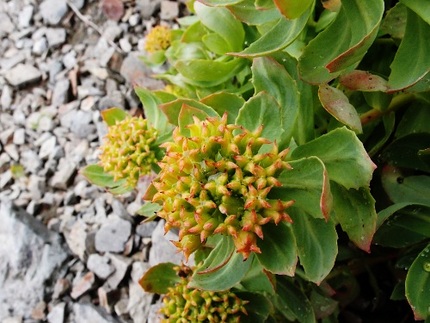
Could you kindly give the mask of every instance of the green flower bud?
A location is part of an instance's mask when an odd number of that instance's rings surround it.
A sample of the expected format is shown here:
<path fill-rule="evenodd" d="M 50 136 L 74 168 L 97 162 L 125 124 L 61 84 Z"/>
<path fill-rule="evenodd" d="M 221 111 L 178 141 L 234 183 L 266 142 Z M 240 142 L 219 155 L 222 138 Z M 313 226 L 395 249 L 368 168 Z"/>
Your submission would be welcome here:
<path fill-rule="evenodd" d="M 157 162 L 154 152 L 152 148 L 157 136 L 157 130 L 148 126 L 147 120 L 140 117 L 128 117 L 123 120 L 116 123 L 108 128 L 108 133 L 102 146 L 100 147 L 101 153 L 99 157 L 101 166 L 103 167 L 104 171 L 114 176 L 114 180 L 126 179 L 130 186 L 135 187 L 140 176 L 151 173 L 151 164 Z"/>
<path fill-rule="evenodd" d="M 165 317 L 161 322 L 239 322 L 241 316 L 247 314 L 245 307 L 246 301 L 239 298 L 232 291 L 203 291 L 192 288 L 188 288 L 189 278 L 191 273 L 188 267 L 183 266 L 175 268 L 181 278 L 179 282 L 174 287 L 170 287 L 163 299 L 164 306 L 161 308 L 161 312 Z"/>
<path fill-rule="evenodd" d="M 178 228 L 180 241 L 175 244 L 189 256 L 191 249 L 184 248 L 188 241 L 182 244 L 182 240 L 189 236 L 194 238 L 186 238 L 204 244 L 207 238 L 214 233 L 232 236 L 237 251 L 246 259 L 253 252 L 261 252 L 257 245 L 257 238 L 263 239 L 262 226 L 271 221 L 277 224 L 281 221 L 292 221 L 285 211 L 293 202 L 273 200 L 269 198 L 270 189 L 282 185 L 276 177 L 283 171 L 292 168 L 285 160 L 289 150 L 279 152 L 276 143 L 272 143 L 273 149 L 265 154 L 258 153 L 262 146 L 271 142 L 261 136 L 262 126 L 252 133 L 241 126 L 228 124 L 226 114 L 221 118 L 207 118 L 204 122 L 194 117 L 194 123 L 188 126 L 190 137 L 181 135 L 178 128 L 174 130 L 173 141 L 163 144 L 167 154 L 159 164 L 161 171 L 153 183 L 158 192 L 152 197 L 152 201 L 162 204 L 162 209 L 157 214 L 167 221 L 165 229 Z"/>

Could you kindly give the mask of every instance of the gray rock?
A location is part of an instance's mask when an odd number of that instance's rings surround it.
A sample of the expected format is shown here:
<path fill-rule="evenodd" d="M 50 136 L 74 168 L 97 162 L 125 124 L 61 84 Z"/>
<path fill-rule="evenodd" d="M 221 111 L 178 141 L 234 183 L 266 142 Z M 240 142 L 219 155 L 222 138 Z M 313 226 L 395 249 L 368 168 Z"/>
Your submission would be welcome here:
<path fill-rule="evenodd" d="M 132 47 L 128 39 L 126 38 L 122 38 L 119 40 L 119 44 L 122 50 L 127 53 L 131 51 L 132 49 Z"/>
<path fill-rule="evenodd" d="M 80 111 L 75 111 L 75 117 L 72 121 L 70 128 L 71 131 L 79 138 L 86 138 L 91 134 L 95 132 L 95 126 L 91 124 L 92 120 L 92 114 L 89 110 L 88 112 L 79 110 Z"/>
<path fill-rule="evenodd" d="M 109 262 L 111 262 L 110 258 L 106 256 L 102 256 L 98 254 L 91 254 L 88 259 L 87 264 L 87 268 L 95 274 L 101 279 L 105 279 L 111 275 L 115 270 L 114 266 Z"/>
<path fill-rule="evenodd" d="M 159 80 L 154 80 L 150 75 L 154 74 L 150 69 L 145 66 L 138 57 L 142 53 L 130 52 L 124 60 L 121 66 L 120 73 L 130 84 L 137 85 L 141 87 L 147 88 L 151 90 L 160 89 L 164 87 L 164 83 Z"/>
<path fill-rule="evenodd" d="M 157 302 L 157 303 L 150 305 L 150 306 L 147 319 L 147 323 L 159 323 L 164 317 L 160 312 L 161 308 L 163 307 L 163 303 L 161 302 Z"/>
<path fill-rule="evenodd" d="M 144 238 L 151 237 L 153 233 L 156 226 L 157 226 L 158 222 L 152 221 L 153 222 L 148 222 L 139 224 L 136 228 L 136 233 L 140 236 Z"/>
<path fill-rule="evenodd" d="M 73 303 L 74 322 L 80 322 L 103 323 L 115 323 L 119 322 L 111 316 L 107 314 L 104 310 L 100 309 L 89 303 Z"/>
<path fill-rule="evenodd" d="M 9 144 L 5 146 L 4 145 L 4 150 L 13 160 L 18 161 L 19 159 L 19 154 L 17 148 L 14 144 Z"/>
<path fill-rule="evenodd" d="M 170 231 L 166 234 L 164 234 L 164 220 L 158 221 L 158 223 L 152 234 L 152 248 L 150 249 L 149 260 L 149 264 L 152 266 L 165 262 L 171 262 L 177 264 L 179 264 L 186 261 L 182 253 L 178 253 L 177 248 L 172 244 L 171 240 L 177 241 L 178 239 L 177 235 L 176 235 Z"/>
<path fill-rule="evenodd" d="M 131 275 L 132 281 L 136 282 L 134 283 L 139 283 L 140 280 L 145 273 L 151 268 L 149 264 L 147 262 L 137 261 L 133 263 L 132 268 Z"/>
<path fill-rule="evenodd" d="M 30 26 L 30 23 L 33 16 L 34 7 L 31 5 L 26 5 L 20 12 L 18 18 L 18 24 L 20 28 L 26 28 Z"/>
<path fill-rule="evenodd" d="M 74 173 L 75 173 L 76 169 L 76 164 L 75 164 L 64 158 L 61 158 L 59 164 L 58 169 L 55 173 L 51 181 L 51 186 L 55 188 L 62 189 L 66 189 L 71 178 Z"/>
<path fill-rule="evenodd" d="M 46 31 L 46 36 L 48 43 L 49 48 L 54 48 L 62 44 L 66 41 L 66 30 L 63 28 L 48 28 Z"/>
<path fill-rule="evenodd" d="M 52 153 L 53 153 L 57 142 L 56 137 L 51 135 L 42 143 L 39 152 L 39 156 L 42 160 L 43 159 L 50 157 Z"/>
<path fill-rule="evenodd" d="M 39 201 L 42 197 L 42 196 L 45 191 L 46 187 L 45 182 L 45 178 L 38 176 L 31 174 L 33 175 L 30 175 L 28 183 L 27 188 L 31 195 L 32 201 Z"/>
<path fill-rule="evenodd" d="M 94 287 L 95 279 L 94 273 L 90 272 L 88 272 L 83 276 L 77 279 L 73 282 L 73 285 L 72 290 L 70 295 L 73 299 L 77 299 L 78 298 L 86 293 Z"/>
<path fill-rule="evenodd" d="M 21 145 L 25 143 L 25 129 L 23 128 L 19 128 L 15 130 L 13 138 L 13 143 L 16 145 Z"/>
<path fill-rule="evenodd" d="M 55 278 L 61 265 L 65 261 L 67 254 L 61 245 L 60 238 L 57 234 L 49 230 L 40 222 L 25 212 L 13 207 L 11 201 L 5 200 L 0 200 L 0 286 L 2 291 L 0 295 L 0 321 L 11 315 L 19 315 L 25 317 L 29 317 L 33 308 L 44 299 L 44 291 Z"/>
<path fill-rule="evenodd" d="M 79 219 L 69 227 L 66 227 L 63 231 L 64 237 L 65 235 L 66 242 L 71 251 L 83 261 L 85 260 L 85 255 L 86 247 L 85 242 L 87 235 L 87 226 L 85 222 Z"/>
<path fill-rule="evenodd" d="M 5 71 L 9 70 L 18 64 L 24 62 L 26 58 L 25 51 L 18 51 L 13 55 L 7 58 L 4 58 L 0 60 L 0 64 L 1 68 Z"/>
<path fill-rule="evenodd" d="M 34 42 L 32 49 L 32 53 L 35 55 L 39 56 L 43 54 L 48 48 L 48 44 L 46 39 L 47 38 L 43 37 Z"/>
<path fill-rule="evenodd" d="M 19 64 L 6 72 L 5 75 L 6 80 L 13 86 L 20 87 L 31 83 L 36 82 L 40 79 L 42 75 L 40 71 L 32 65 L 26 64 Z"/>
<path fill-rule="evenodd" d="M 4 85 L 2 89 L 2 94 L 0 99 L 0 103 L 3 108 L 5 109 L 9 109 L 11 107 L 12 101 L 12 89 L 10 86 Z"/>
<path fill-rule="evenodd" d="M 126 243 L 130 237 L 131 233 L 131 223 L 127 221 L 120 218 L 110 218 L 107 222 L 103 224 L 97 232 L 95 238 L 95 246 L 97 251 L 102 252 L 111 252 L 120 253 L 124 251 Z"/>
<path fill-rule="evenodd" d="M 56 83 L 54 88 L 52 97 L 51 104 L 56 107 L 68 102 L 69 100 L 69 95 L 70 81 L 67 79 L 62 79 Z"/>
<path fill-rule="evenodd" d="M 161 2 L 161 7 L 160 18 L 164 20 L 170 20 L 174 19 L 178 17 L 179 11 L 178 2 L 174 1 L 171 1 L 165 0 Z"/>
<path fill-rule="evenodd" d="M 24 167 L 26 171 L 27 172 L 31 172 L 29 173 L 35 174 L 41 169 L 42 165 L 42 161 L 34 150 L 24 150 L 21 154 L 20 162 Z"/>
<path fill-rule="evenodd" d="M 105 23 L 102 37 L 103 37 L 108 40 L 113 41 L 114 41 L 118 38 L 119 38 L 123 31 L 122 28 L 115 22 L 110 20 Z"/>
<path fill-rule="evenodd" d="M 111 254 L 109 254 L 109 257 L 111 261 L 111 263 L 115 269 L 114 273 L 110 276 L 109 276 L 107 280 L 107 284 L 113 289 L 116 289 L 123 279 L 124 279 L 127 272 L 132 262 L 132 259 L 123 256 Z"/>
<path fill-rule="evenodd" d="M 47 319 L 48 323 L 64 323 L 65 313 L 65 305 L 67 305 L 63 302 L 56 304 L 51 310 L 47 316 Z"/>
<path fill-rule="evenodd" d="M 14 28 L 14 25 L 11 20 L 9 16 L 4 12 L 0 12 L 0 38 L 4 37 L 13 32 Z"/>
<path fill-rule="evenodd" d="M 149 309 L 152 302 L 153 294 L 145 292 L 139 284 L 130 280 L 129 287 L 129 302 L 127 308 L 129 314 L 133 320 L 133 322 L 145 322 L 148 317 Z"/>
<path fill-rule="evenodd" d="M 136 0 L 136 4 L 138 8 L 139 8 L 143 19 L 148 19 L 152 17 L 152 16 L 159 7 L 160 9 L 161 0 Z"/>
<path fill-rule="evenodd" d="M 77 64 L 76 53 L 73 49 L 63 56 L 63 61 L 62 59 L 63 64 L 66 68 L 67 69 L 71 69 Z"/>
<path fill-rule="evenodd" d="M 67 13 L 68 9 L 67 5 L 66 0 L 45 0 L 40 4 L 39 9 L 40 13 L 45 23 L 52 25 L 57 25 L 61 20 Z"/>

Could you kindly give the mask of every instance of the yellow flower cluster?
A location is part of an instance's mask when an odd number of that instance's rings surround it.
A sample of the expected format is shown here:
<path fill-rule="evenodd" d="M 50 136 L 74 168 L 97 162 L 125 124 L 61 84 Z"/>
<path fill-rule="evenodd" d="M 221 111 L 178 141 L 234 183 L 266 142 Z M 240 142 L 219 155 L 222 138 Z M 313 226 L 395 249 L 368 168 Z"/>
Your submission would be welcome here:
<path fill-rule="evenodd" d="M 101 153 L 99 157 L 101 166 L 103 167 L 104 171 L 114 176 L 114 180 L 126 179 L 128 184 L 132 187 L 135 187 L 140 176 L 151 173 L 151 165 L 157 162 L 154 151 L 152 149 L 157 136 L 157 131 L 153 128 L 148 126 L 147 120 L 140 117 L 128 117 L 123 120 L 108 128 L 108 133 L 105 138 L 105 141 L 101 147 Z"/>
<path fill-rule="evenodd" d="M 165 26 L 156 26 L 148 33 L 145 39 L 145 50 L 149 53 L 153 53 L 158 51 L 167 49 L 170 45 L 172 36 L 170 28 Z"/>
<path fill-rule="evenodd" d="M 172 228 L 179 228 L 179 241 L 173 243 L 188 256 L 201 246 L 210 235 L 217 234 L 232 236 L 237 252 L 241 253 L 246 260 L 252 252 L 261 253 L 260 249 L 257 245 L 257 237 L 263 239 L 262 226 L 271 221 L 277 224 L 281 221 L 292 221 L 285 211 L 293 202 L 272 199 L 268 196 L 272 188 L 282 185 L 276 178 L 283 171 L 291 168 L 285 160 L 288 150 L 278 152 L 277 144 L 272 144 L 271 152 L 259 153 L 260 147 L 271 142 L 261 137 L 262 127 L 252 133 L 241 126 L 227 124 L 227 114 L 221 118 L 217 117 L 209 118 L 203 121 L 195 118 L 194 123 L 188 126 L 190 136 L 181 135 L 178 127 L 173 134 L 173 141 L 162 144 L 167 153 L 159 164 L 161 170 L 153 184 L 157 191 L 152 197 L 153 202 L 161 204 L 162 208 L 157 214 L 166 221 L 165 228 L 166 232 Z"/>

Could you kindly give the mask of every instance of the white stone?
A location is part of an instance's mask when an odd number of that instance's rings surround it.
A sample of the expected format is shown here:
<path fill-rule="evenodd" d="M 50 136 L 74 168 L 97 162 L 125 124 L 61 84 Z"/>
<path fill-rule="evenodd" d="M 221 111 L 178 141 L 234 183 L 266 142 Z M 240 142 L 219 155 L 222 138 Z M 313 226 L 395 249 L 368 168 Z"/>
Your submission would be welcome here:
<path fill-rule="evenodd" d="M 68 10 L 66 0 L 45 0 L 40 4 L 39 8 L 40 14 L 41 14 L 44 21 L 44 22 L 53 25 L 57 25 L 66 14 Z"/>
<path fill-rule="evenodd" d="M 53 152 L 57 142 L 56 137 L 51 135 L 50 137 L 43 142 L 40 148 L 39 153 L 39 157 L 42 159 L 48 158 Z"/>
<path fill-rule="evenodd" d="M 102 252 L 114 252 L 119 253 L 124 251 L 125 245 L 129 238 L 131 234 L 131 223 L 127 221 L 120 218 L 110 218 L 107 222 L 103 224 L 97 232 L 95 238 L 95 246 L 97 251 Z"/>
<path fill-rule="evenodd" d="M 66 41 L 66 30 L 63 28 L 48 28 L 46 31 L 46 36 L 48 43 L 49 48 L 54 48 L 62 44 Z"/>
<path fill-rule="evenodd" d="M 35 8 L 31 5 L 27 5 L 21 10 L 18 17 L 18 21 L 19 27 L 24 28 L 28 27 L 30 26 L 30 22 L 32 18 L 34 9 Z"/>
<path fill-rule="evenodd" d="M 64 323 L 65 313 L 65 305 L 67 305 L 63 302 L 56 304 L 47 315 L 47 319 L 48 323 Z"/>
<path fill-rule="evenodd" d="M 37 81 L 41 78 L 42 75 L 40 71 L 32 65 L 26 64 L 18 64 L 18 65 L 6 72 L 5 75 L 6 80 L 13 86 L 17 86 L 18 87 L 30 83 Z"/>
<path fill-rule="evenodd" d="M 98 254 L 91 254 L 88 259 L 87 264 L 87 268 L 99 277 L 99 278 L 104 279 L 108 278 L 115 270 L 115 268 L 111 263 L 111 262 L 110 258 L 106 256 L 102 256 Z"/>
<path fill-rule="evenodd" d="M 25 129 L 23 128 L 19 128 L 15 130 L 13 138 L 13 143 L 16 145 L 21 145 L 25 143 Z"/>

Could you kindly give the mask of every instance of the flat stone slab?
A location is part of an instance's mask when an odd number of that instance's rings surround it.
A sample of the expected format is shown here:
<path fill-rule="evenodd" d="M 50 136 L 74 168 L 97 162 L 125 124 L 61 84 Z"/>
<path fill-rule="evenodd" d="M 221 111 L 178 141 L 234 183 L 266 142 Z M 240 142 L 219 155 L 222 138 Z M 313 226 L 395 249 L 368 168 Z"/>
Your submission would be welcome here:
<path fill-rule="evenodd" d="M 39 81 L 42 75 L 40 71 L 32 65 L 22 63 L 17 65 L 5 73 L 5 77 L 8 82 L 13 86 L 17 87 L 21 87 L 28 84 Z"/>

